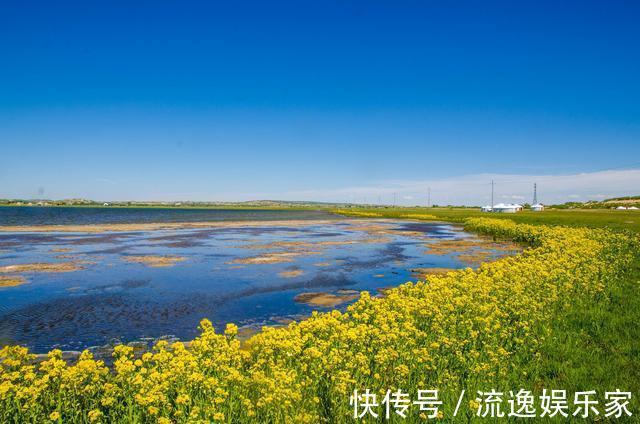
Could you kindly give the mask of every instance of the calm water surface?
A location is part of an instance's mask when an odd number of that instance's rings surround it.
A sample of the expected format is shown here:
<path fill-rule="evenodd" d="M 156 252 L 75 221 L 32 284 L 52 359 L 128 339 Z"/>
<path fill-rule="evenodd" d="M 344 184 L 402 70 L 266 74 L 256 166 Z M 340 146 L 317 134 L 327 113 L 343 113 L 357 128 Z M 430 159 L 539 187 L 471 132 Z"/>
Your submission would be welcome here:
<path fill-rule="evenodd" d="M 0 226 L 29 225 L 74 225 L 97 224 L 140 223 L 171 222 L 189 222 L 222 221 L 231 220 L 235 221 L 297 219 L 336 219 L 337 215 L 324 211 L 315 211 L 309 210 L 297 211 L 242 209 L 193 209 L 159 208 L 75 207 L 25 207 L 0 206 Z"/>
<path fill-rule="evenodd" d="M 344 289 L 379 293 L 378 289 L 397 285 L 413 279 L 411 269 L 418 267 L 468 267 L 456 254 L 427 254 L 425 245 L 443 240 L 465 239 L 471 236 L 448 224 L 386 221 L 343 220 L 311 221 L 328 215 L 316 212 L 163 210 L 135 209 L 110 210 L 106 215 L 86 209 L 64 208 L 32 208 L 23 216 L 17 216 L 19 208 L 1 211 L 4 220 L 11 215 L 11 223 L 70 223 L 117 222 L 156 222 L 160 220 L 229 220 L 235 223 L 222 227 L 145 231 L 94 233 L 0 233 L 0 267 L 19 264 L 72 262 L 82 267 L 79 271 L 55 273 L 22 273 L 29 282 L 20 286 L 0 288 L 0 344 L 21 343 L 40 353 L 55 348 L 75 350 L 112 343 L 155 338 L 168 334 L 187 341 L 196 336 L 198 322 L 206 316 L 220 329 L 228 322 L 249 326 L 267 325 L 307 315 L 319 308 L 296 302 L 294 296 L 306 292 L 342 293 Z M 169 255 L 184 259 L 172 266 L 158 267 L 127 261 L 128 256 Z M 284 252 L 291 253 L 284 263 L 245 263 L 247 258 L 267 257 Z M 242 223 L 242 219 L 256 220 L 259 215 L 265 221 L 250 226 Z M 273 219 L 290 220 L 286 225 L 269 223 Z"/>

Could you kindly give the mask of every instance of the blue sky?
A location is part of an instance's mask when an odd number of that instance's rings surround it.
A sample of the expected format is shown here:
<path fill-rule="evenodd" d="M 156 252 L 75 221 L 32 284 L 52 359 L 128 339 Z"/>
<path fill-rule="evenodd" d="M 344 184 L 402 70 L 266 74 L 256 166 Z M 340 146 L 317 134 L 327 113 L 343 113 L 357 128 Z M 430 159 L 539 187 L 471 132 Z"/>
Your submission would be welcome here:
<path fill-rule="evenodd" d="M 0 197 L 24 197 L 163 200 L 246 200 L 260 198 L 306 200 L 390 202 L 394 192 L 401 204 L 423 204 L 427 187 L 432 187 L 434 203 L 486 204 L 489 179 L 494 178 L 502 198 L 530 197 L 532 182 L 541 180 L 541 197 L 549 202 L 638 193 L 640 160 L 640 14 L 639 2 L 431 2 L 427 1 L 245 2 L 21 2 L 0 4 Z"/>

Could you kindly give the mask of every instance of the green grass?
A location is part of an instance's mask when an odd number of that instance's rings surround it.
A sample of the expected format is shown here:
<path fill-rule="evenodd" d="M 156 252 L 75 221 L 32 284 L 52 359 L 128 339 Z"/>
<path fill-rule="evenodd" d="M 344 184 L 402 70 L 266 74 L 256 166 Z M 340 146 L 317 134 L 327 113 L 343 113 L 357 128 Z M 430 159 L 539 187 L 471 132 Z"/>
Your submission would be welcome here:
<path fill-rule="evenodd" d="M 640 251 L 633 268 L 616 282 L 606 287 L 604 295 L 597 302 L 587 303 L 577 301 L 576 307 L 566 311 L 552 311 L 559 319 L 554 320 L 551 329 L 553 337 L 544 343 L 542 350 L 545 359 L 536 379 L 531 376 L 525 380 L 544 382 L 544 386 L 533 389 L 566 389 L 568 394 L 585 390 L 597 390 L 599 394 L 618 389 L 632 392 L 631 412 L 635 415 L 627 420 L 621 419 L 615 422 L 640 422 L 640 320 Z M 607 228 L 618 231 L 631 232 L 640 235 L 640 211 L 592 210 L 547 210 L 543 212 L 526 211 L 515 214 L 490 214 L 467 208 L 407 208 L 362 209 L 356 211 L 376 213 L 387 218 L 400 218 L 408 214 L 427 214 L 436 216 L 440 221 L 463 222 L 466 218 L 479 216 L 512 220 L 519 223 L 569 226 L 574 227 Z"/>
<path fill-rule="evenodd" d="M 484 213 L 474 208 L 358 208 L 352 210 L 360 212 L 369 212 L 379 214 L 384 217 L 399 218 L 408 214 L 426 214 L 433 215 L 444 221 L 461 222 L 470 217 L 486 217 L 502 219 L 510 219 L 519 223 L 554 225 L 561 225 L 565 226 L 599 228 L 605 227 L 617 230 L 629 230 L 640 233 L 640 211 L 620 211 L 607 209 L 597 210 L 590 209 L 548 210 L 541 212 L 524 211 L 514 214 Z"/>
<path fill-rule="evenodd" d="M 545 369 L 540 370 L 548 387 L 560 387 L 572 392 L 579 390 L 613 391 L 617 389 L 631 391 L 634 397 L 632 411 L 637 419 L 640 412 L 640 403 L 637 398 L 640 394 L 640 324 L 640 262 L 636 261 L 635 267 L 627 277 L 606 288 L 606 295 L 601 301 L 590 304 L 582 304 L 566 313 L 563 320 L 555 320 L 551 331 L 556 335 L 543 346 L 543 351 L 546 352 Z"/>

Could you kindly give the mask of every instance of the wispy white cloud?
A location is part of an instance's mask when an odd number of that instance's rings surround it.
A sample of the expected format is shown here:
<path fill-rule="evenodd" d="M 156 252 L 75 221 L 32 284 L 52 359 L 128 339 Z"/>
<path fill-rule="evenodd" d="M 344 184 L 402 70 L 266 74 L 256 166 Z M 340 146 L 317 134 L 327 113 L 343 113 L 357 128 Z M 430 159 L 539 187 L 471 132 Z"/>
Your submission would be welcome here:
<path fill-rule="evenodd" d="M 537 183 L 539 201 L 549 204 L 575 200 L 601 199 L 609 197 L 640 194 L 640 169 L 628 169 L 558 175 L 532 174 L 524 175 L 489 173 L 430 180 L 394 180 L 374 182 L 369 185 L 314 189 L 288 192 L 283 197 L 293 200 L 311 200 L 348 202 L 354 199 L 368 199 L 369 202 L 391 204 L 395 198 L 398 204 L 409 205 L 423 205 L 427 203 L 429 189 L 431 193 L 431 204 L 478 205 L 490 203 L 491 197 L 491 180 L 495 181 L 494 199 L 502 198 L 531 202 L 533 197 L 533 184 Z"/>

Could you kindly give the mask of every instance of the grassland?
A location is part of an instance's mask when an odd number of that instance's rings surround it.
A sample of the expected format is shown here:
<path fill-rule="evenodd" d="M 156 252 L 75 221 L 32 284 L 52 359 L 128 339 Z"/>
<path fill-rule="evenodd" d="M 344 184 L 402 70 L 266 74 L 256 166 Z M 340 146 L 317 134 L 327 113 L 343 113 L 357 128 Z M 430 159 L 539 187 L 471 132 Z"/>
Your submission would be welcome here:
<path fill-rule="evenodd" d="M 347 215 L 352 214 L 368 214 L 372 217 L 398 218 L 407 219 L 421 215 L 432 215 L 434 220 L 438 220 L 461 223 L 468 218 L 480 217 L 496 219 L 508 219 L 517 223 L 551 225 L 559 225 L 573 227 L 602 228 L 609 228 L 615 230 L 627 230 L 640 233 L 640 211 L 622 211 L 607 209 L 549 209 L 542 212 L 532 212 L 527 210 L 514 214 L 484 213 L 474 208 L 437 208 L 366 208 L 336 209 L 335 212 Z"/>
<path fill-rule="evenodd" d="M 625 384 L 636 396 L 640 395 L 640 316 L 640 252 L 636 252 L 632 267 L 625 276 L 606 286 L 605 295 L 596 302 L 588 302 L 577 308 L 570 308 L 563 317 L 552 321 L 550 331 L 555 336 L 545 342 L 542 350 L 545 355 L 541 371 L 544 376 L 544 384 L 548 387 L 563 387 L 569 390 L 583 390 L 587 387 L 615 388 Z M 604 229 L 631 234 L 637 238 L 640 233 L 640 211 L 597 210 L 589 209 L 549 210 L 538 212 L 525 211 L 515 214 L 489 214 L 467 208 L 396 208 L 382 209 L 363 208 L 336 212 L 348 215 L 354 212 L 359 216 L 370 213 L 370 217 L 403 218 L 426 215 L 426 220 L 438 220 L 461 223 L 469 218 L 489 216 L 493 219 L 507 220 L 524 224 Z M 640 416 L 638 399 L 633 402 Z"/>

